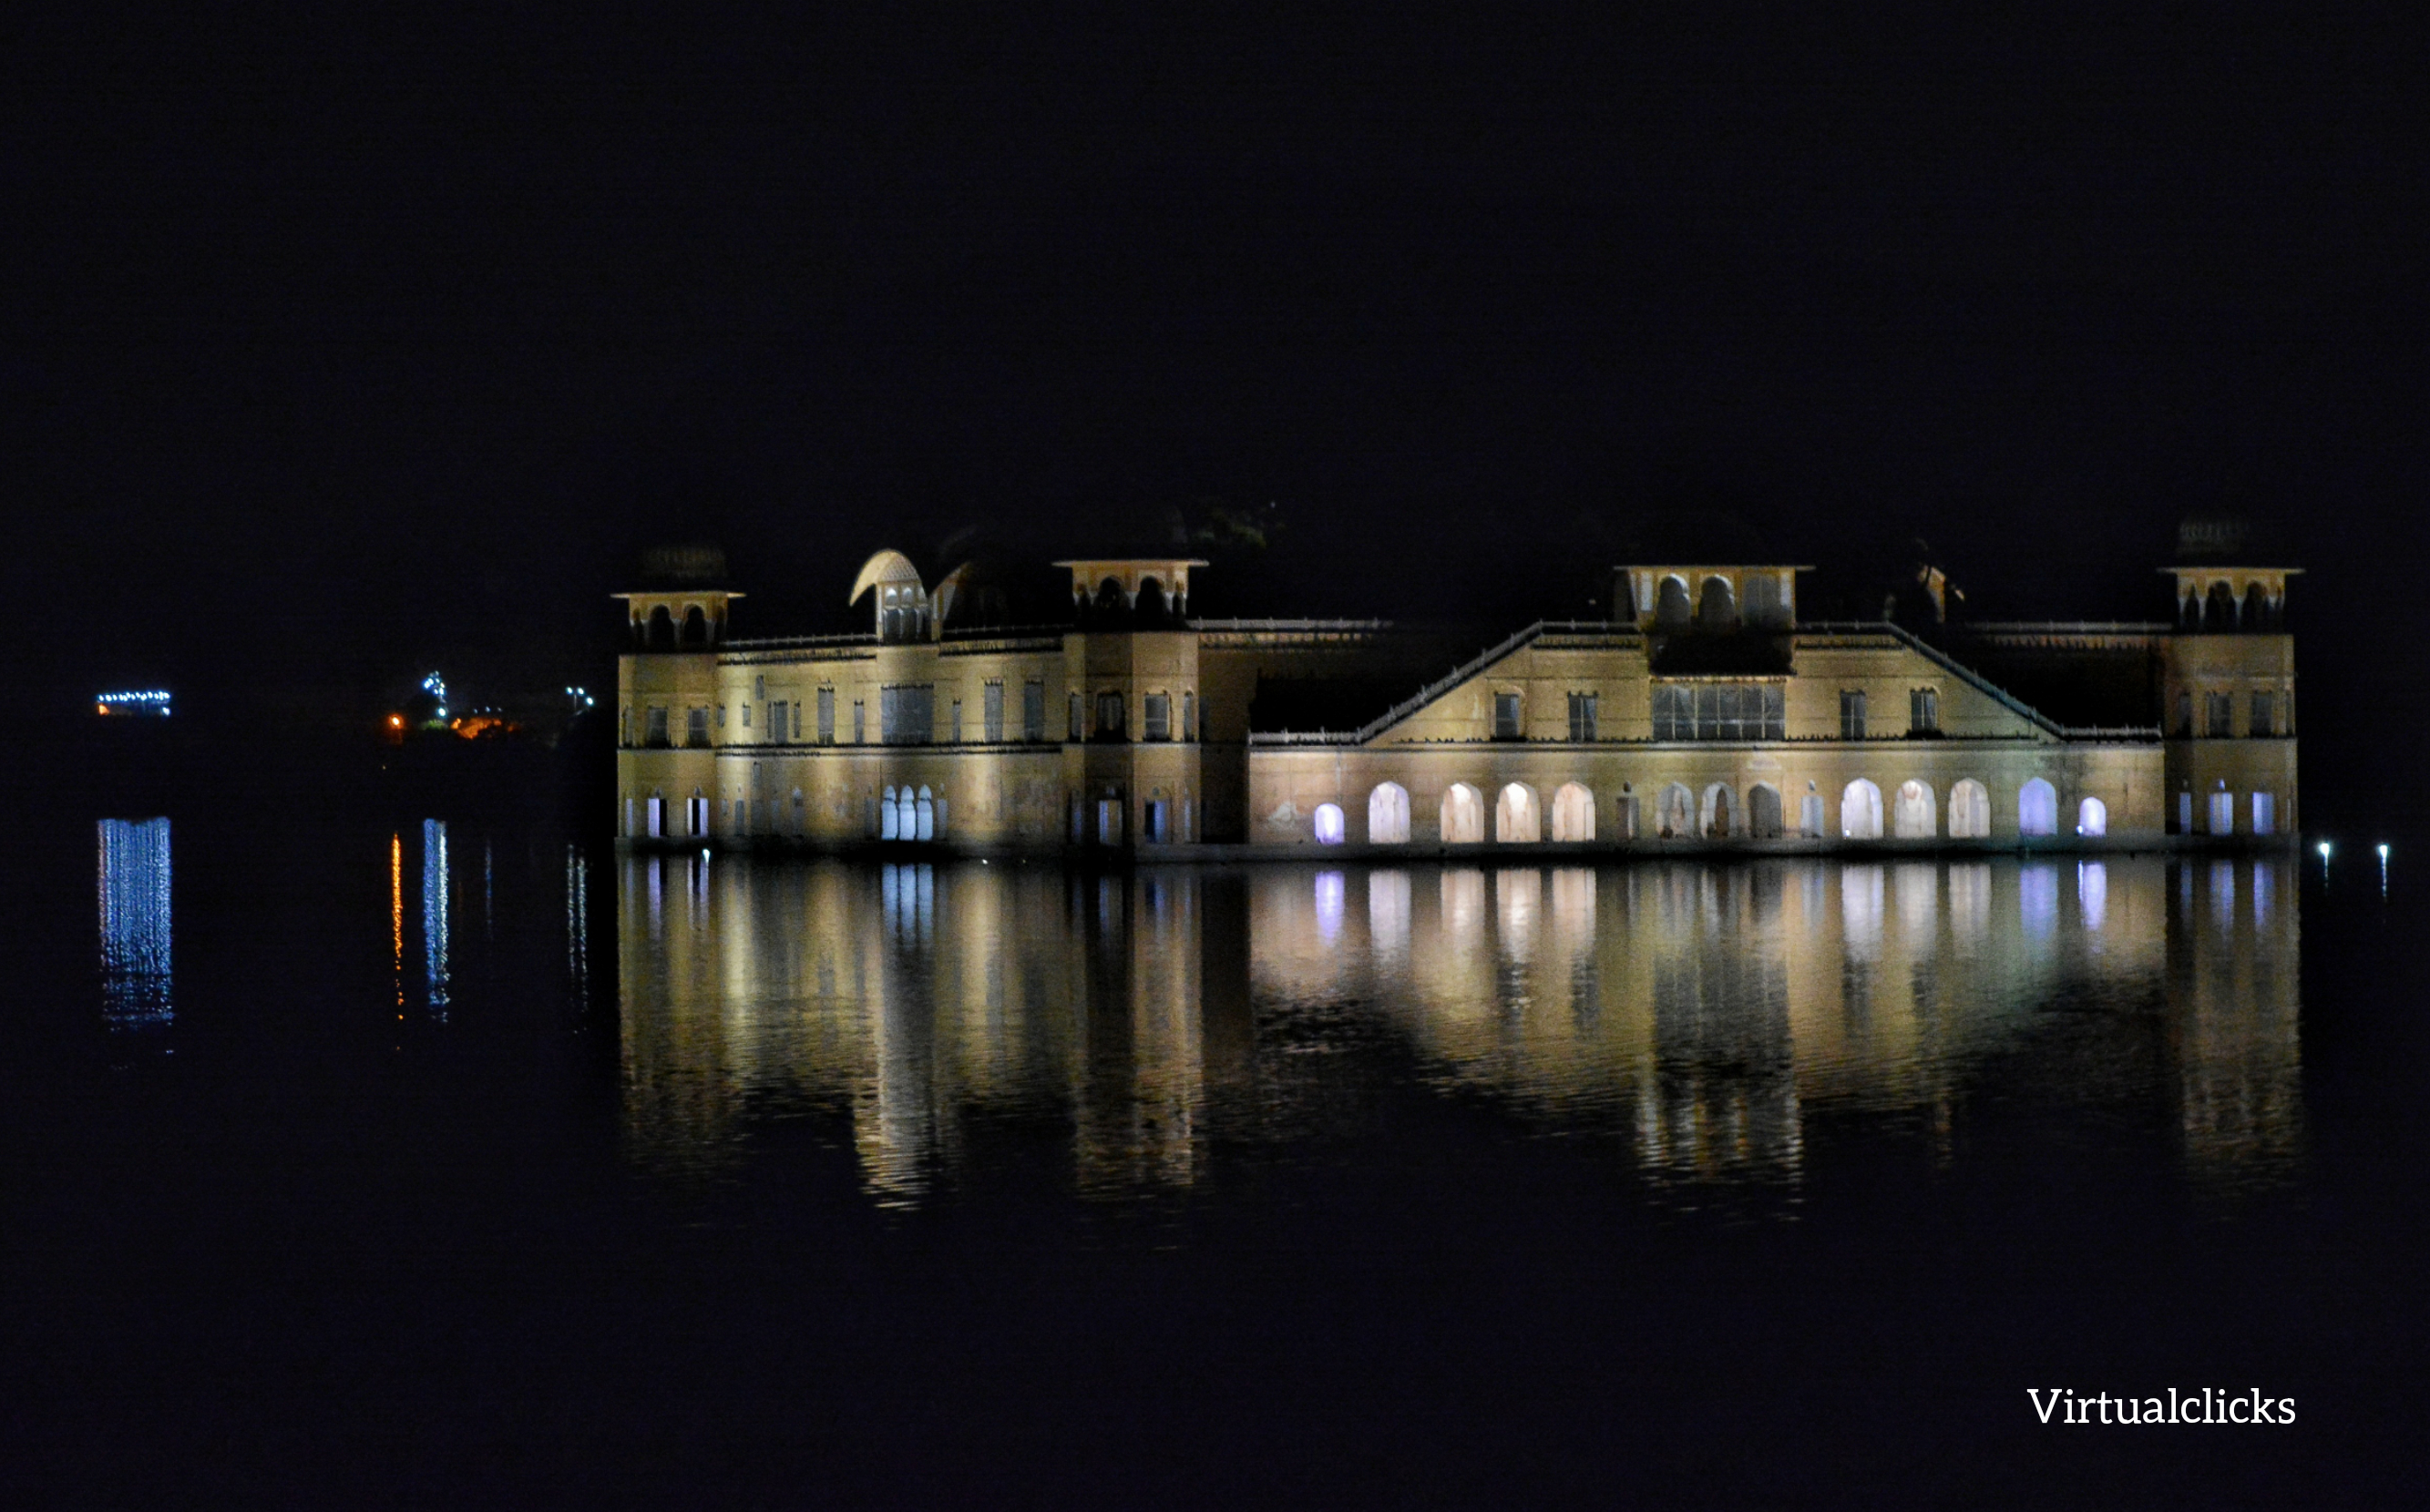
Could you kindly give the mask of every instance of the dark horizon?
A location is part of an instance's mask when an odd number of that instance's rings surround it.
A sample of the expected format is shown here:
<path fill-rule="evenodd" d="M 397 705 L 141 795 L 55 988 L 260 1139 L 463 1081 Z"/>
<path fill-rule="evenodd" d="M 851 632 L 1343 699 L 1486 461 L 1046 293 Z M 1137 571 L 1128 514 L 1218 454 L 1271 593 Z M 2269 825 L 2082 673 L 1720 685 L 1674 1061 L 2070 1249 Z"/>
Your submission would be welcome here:
<path fill-rule="evenodd" d="M 429 664 L 541 687 L 605 663 L 636 553 L 657 541 L 713 539 L 726 549 L 751 634 L 841 626 L 852 569 L 881 545 L 922 552 L 973 523 L 1028 559 L 1128 545 L 1175 507 L 1277 506 L 1289 524 L 1256 573 L 1208 573 L 1199 611 L 1377 614 L 1518 623 L 1564 611 L 1649 528 L 1772 543 L 1831 594 L 1868 594 L 1927 540 L 1982 615 L 2132 618 L 2151 613 L 2180 518 L 2250 515 L 2275 528 L 2295 564 L 2307 711 L 2355 707 L 2357 659 L 2420 707 L 2420 657 L 2386 658 L 2409 627 L 2378 574 L 2421 549 L 2422 298 L 2407 253 L 2421 155 L 2403 49 L 2367 25 L 2244 13 L 2150 22 L 2091 14 L 1994 25 L 1929 11 L 1866 28 L 1766 14 L 1652 22 L 1588 10 L 1577 17 L 1091 21 L 1025 17 L 883 27 L 734 18 L 654 35 L 633 21 L 411 21 L 26 23 L 11 49 L 6 319 L 0 336 L 13 604 L 77 629 L 34 673 L 37 699 L 73 708 L 99 684 L 156 677 L 230 691 L 273 682 L 358 700 Z M 2339 783 L 2393 788 L 2395 741 L 2308 725 L 2324 814 Z"/>

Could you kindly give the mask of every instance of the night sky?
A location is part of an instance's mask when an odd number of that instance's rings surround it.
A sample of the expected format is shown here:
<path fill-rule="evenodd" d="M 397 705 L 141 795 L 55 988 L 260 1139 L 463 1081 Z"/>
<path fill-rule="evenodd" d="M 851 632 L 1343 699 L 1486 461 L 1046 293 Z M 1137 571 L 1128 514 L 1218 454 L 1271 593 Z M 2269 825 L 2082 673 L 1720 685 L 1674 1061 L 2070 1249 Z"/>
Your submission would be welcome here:
<path fill-rule="evenodd" d="M 1910 564 L 1921 536 L 1988 617 L 2151 615 L 2181 516 L 2250 515 L 2297 561 L 2307 790 L 2315 822 L 2408 777 L 2387 720 L 2418 732 L 2425 689 L 2409 604 L 2424 541 L 2422 40 L 2373 21 L 2189 7 L 2140 23 L 2103 6 L 1981 13 L 1605 7 L 1351 14 L 1154 7 L 1117 16 L 890 8 L 882 27 L 826 8 L 450 21 L 414 5 L 272 22 L 243 7 L 0 19 L 0 416 L 9 598 L 42 704 L 69 711 L 99 684 L 175 679 L 191 699 L 290 689 L 349 709 L 430 664 L 497 690 L 602 675 L 635 553 L 656 540 L 722 542 L 756 633 L 841 627 L 852 570 L 882 544 L 929 554 L 973 523 L 1025 557 L 1134 544 L 1178 508 L 1267 507 L 1286 523 L 1260 562 L 1199 584 L 1201 611 L 1471 614 L 1500 623 L 1579 611 L 1598 572 L 1642 542 L 1709 533 L 1716 555 L 1817 562 L 1823 596 Z"/>

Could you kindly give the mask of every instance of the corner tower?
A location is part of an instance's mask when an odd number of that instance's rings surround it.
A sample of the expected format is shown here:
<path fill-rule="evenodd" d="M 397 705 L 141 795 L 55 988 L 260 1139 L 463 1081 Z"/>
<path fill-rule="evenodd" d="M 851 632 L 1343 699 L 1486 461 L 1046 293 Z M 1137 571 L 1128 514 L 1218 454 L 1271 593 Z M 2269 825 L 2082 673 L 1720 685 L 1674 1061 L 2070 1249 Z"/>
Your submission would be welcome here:
<path fill-rule="evenodd" d="M 731 604 L 743 595 L 726 586 L 724 554 L 712 544 L 654 548 L 642 557 L 641 589 L 611 595 L 626 605 L 627 640 L 618 665 L 618 835 L 628 841 L 691 841 L 708 836 L 710 797 L 715 791 L 712 714 L 716 707 L 715 656 L 727 638 Z"/>

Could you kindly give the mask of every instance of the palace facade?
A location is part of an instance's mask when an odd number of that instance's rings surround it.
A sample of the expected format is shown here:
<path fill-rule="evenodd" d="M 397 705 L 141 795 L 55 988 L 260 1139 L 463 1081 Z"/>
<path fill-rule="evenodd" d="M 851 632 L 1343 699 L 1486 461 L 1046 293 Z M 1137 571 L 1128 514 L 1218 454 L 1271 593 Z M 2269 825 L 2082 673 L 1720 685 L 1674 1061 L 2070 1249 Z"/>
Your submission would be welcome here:
<path fill-rule="evenodd" d="M 628 641 L 619 671 L 618 835 L 636 846 L 924 845 L 982 852 L 1107 851 L 1206 856 L 1489 846 L 1563 849 L 2111 848 L 2178 844 L 2291 845 L 2298 827 L 2293 654 L 2283 613 L 2291 567 L 2177 566 L 2174 622 L 1990 623 L 1913 630 L 1887 622 L 1812 622 L 1797 615 L 1800 566 L 1679 563 L 1620 568 L 1611 600 L 1626 618 L 1532 623 L 1443 673 L 1442 639 L 1379 620 L 1203 620 L 1189 609 L 1193 558 L 1070 560 L 1071 614 L 1059 624 L 972 624 L 980 592 L 966 570 L 930 585 L 904 554 L 882 550 L 860 569 L 849 601 L 870 603 L 869 633 L 762 639 L 733 637 L 722 563 L 624 594 Z"/>

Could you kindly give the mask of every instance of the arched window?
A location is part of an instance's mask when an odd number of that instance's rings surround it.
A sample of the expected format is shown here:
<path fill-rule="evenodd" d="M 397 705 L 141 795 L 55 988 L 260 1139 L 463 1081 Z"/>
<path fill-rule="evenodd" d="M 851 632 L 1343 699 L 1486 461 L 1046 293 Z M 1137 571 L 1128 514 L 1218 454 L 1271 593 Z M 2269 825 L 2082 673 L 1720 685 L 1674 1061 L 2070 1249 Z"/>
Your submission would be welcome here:
<path fill-rule="evenodd" d="M 2080 836 L 2094 837 L 2105 836 L 2106 828 L 2106 806 L 2097 797 L 2086 797 L 2080 805 L 2077 831 Z"/>
<path fill-rule="evenodd" d="M 1337 804 L 1325 803 L 1318 806 L 1313 814 L 1313 832 L 1318 843 L 1327 845 L 1342 844 L 1346 837 L 1345 816 L 1341 807 Z"/>
<path fill-rule="evenodd" d="M 1989 806 L 1988 789 L 1981 782 L 1969 778 L 1960 780 L 1953 789 L 1950 799 L 1949 834 L 1952 839 L 1978 839 L 1989 836 Z"/>
<path fill-rule="evenodd" d="M 1701 805 L 1702 833 L 1708 839 L 1727 839 L 1736 829 L 1735 799 L 1731 789 L 1726 784 L 1712 784 L 1706 789 Z"/>
<path fill-rule="evenodd" d="M 687 609 L 683 624 L 682 640 L 684 644 L 691 646 L 702 646 L 707 644 L 707 623 L 702 608 L 696 605 Z"/>
<path fill-rule="evenodd" d="M 1695 836 L 1695 797 L 1685 785 L 1673 782 L 1663 789 L 1657 810 L 1657 835 L 1663 839 L 1687 839 Z"/>
<path fill-rule="evenodd" d="M 2270 627 L 2269 601 L 2262 583 L 2255 582 L 2249 585 L 2242 602 L 2241 626 L 2248 631 L 2257 631 Z"/>
<path fill-rule="evenodd" d="M 2018 804 L 2020 833 L 2028 837 L 2055 836 L 2057 831 L 2057 806 L 2056 790 L 2048 781 L 2038 777 L 2027 781 L 2020 790 Z"/>
<path fill-rule="evenodd" d="M 931 789 L 924 785 L 918 789 L 916 804 L 916 839 L 923 840 L 934 839 L 936 833 L 936 806 Z"/>
<path fill-rule="evenodd" d="M 1767 784 L 1756 784 L 1748 792 L 1748 833 L 1753 839 L 1769 839 L 1781 838 L 1784 828 L 1783 801 L 1777 789 Z"/>
<path fill-rule="evenodd" d="M 1446 790 L 1442 801 L 1440 818 L 1442 840 L 1446 843 L 1480 843 L 1484 838 L 1484 806 L 1482 794 L 1474 788 L 1463 783 L 1451 785 Z"/>
<path fill-rule="evenodd" d="M 1095 623 L 1111 626 L 1126 623 L 1128 619 L 1128 605 L 1119 581 L 1109 576 L 1102 582 L 1096 593 L 1092 608 L 1091 621 Z"/>
<path fill-rule="evenodd" d="M 1510 783 L 1502 789 L 1497 802 L 1495 819 L 1495 839 L 1504 843 L 1532 843 L 1541 839 L 1540 813 L 1536 791 L 1525 784 Z"/>
<path fill-rule="evenodd" d="M 898 813 L 895 789 L 889 785 L 882 791 L 879 806 L 879 838 L 888 841 L 901 838 L 898 829 Z"/>
<path fill-rule="evenodd" d="M 1134 612 L 1136 623 L 1142 627 L 1153 627 L 1162 624 L 1168 618 L 1167 597 L 1161 584 L 1156 577 L 1150 576 L 1141 580 L 1135 604 Z"/>
<path fill-rule="evenodd" d="M 1576 842 L 1592 840 L 1595 837 L 1595 804 L 1590 792 L 1583 785 L 1573 782 L 1564 785 L 1556 790 L 1552 806 L 1552 838 L 1555 841 Z"/>
<path fill-rule="evenodd" d="M 1902 783 L 1897 791 L 1893 819 L 1893 834 L 1900 839 L 1931 839 L 1937 835 L 1936 797 L 1931 786 L 1911 778 Z"/>
<path fill-rule="evenodd" d="M 1688 586 L 1682 577 L 1671 575 L 1664 578 L 1659 588 L 1655 618 L 1656 628 L 1665 631 L 1678 631 L 1687 629 L 1691 622 L 1692 606 Z"/>
<path fill-rule="evenodd" d="M 664 604 L 653 606 L 649 616 L 646 643 L 650 650 L 674 650 L 674 623 L 670 609 Z"/>
<path fill-rule="evenodd" d="M 919 807 L 914 789 L 907 785 L 897 789 L 896 811 L 896 835 L 899 839 L 915 840 L 921 838 L 919 827 Z"/>
<path fill-rule="evenodd" d="M 1879 839 L 1882 835 L 1882 796 L 1877 786 L 1869 780 L 1860 778 L 1848 784 L 1843 790 L 1840 807 L 1840 826 L 1844 838 L 1855 839 Z"/>
<path fill-rule="evenodd" d="M 1707 577 L 1702 585 L 1697 616 L 1700 627 L 1711 631 L 1729 631 L 1737 628 L 1738 617 L 1734 597 L 1728 580 L 1717 574 Z"/>
<path fill-rule="evenodd" d="M 1386 782 L 1372 790 L 1368 805 L 1368 839 L 1370 843 L 1384 844 L 1406 843 L 1409 839 L 1409 802 L 1406 790 L 1395 783 Z"/>
<path fill-rule="evenodd" d="M 2236 601 L 2233 591 L 2225 582 L 2214 583 L 2206 595 L 2205 617 L 2205 629 L 2216 632 L 2229 631 L 2236 628 Z"/>

